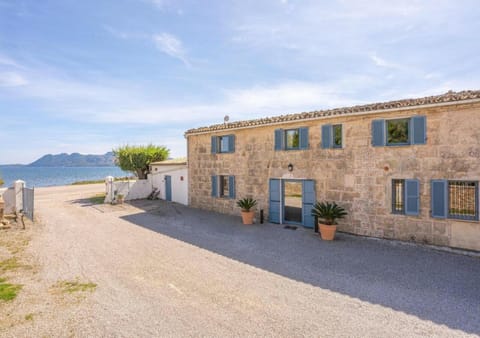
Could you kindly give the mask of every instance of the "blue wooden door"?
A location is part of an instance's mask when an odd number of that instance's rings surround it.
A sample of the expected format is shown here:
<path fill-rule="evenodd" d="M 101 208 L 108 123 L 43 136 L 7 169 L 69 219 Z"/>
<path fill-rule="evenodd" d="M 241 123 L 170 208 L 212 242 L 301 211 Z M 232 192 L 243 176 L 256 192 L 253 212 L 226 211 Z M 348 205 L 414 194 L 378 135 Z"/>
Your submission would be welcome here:
<path fill-rule="evenodd" d="M 280 223 L 281 217 L 281 196 L 282 192 L 281 185 L 281 179 L 270 179 L 269 184 L 269 221 L 273 223 Z"/>
<path fill-rule="evenodd" d="M 167 175 L 165 177 L 165 182 L 166 200 L 168 201 L 172 201 L 172 189 L 171 180 L 171 176 Z"/>
<path fill-rule="evenodd" d="M 313 228 L 315 219 L 311 214 L 313 206 L 316 200 L 315 185 L 315 180 L 303 180 L 302 202 L 303 222 L 303 226 Z"/>

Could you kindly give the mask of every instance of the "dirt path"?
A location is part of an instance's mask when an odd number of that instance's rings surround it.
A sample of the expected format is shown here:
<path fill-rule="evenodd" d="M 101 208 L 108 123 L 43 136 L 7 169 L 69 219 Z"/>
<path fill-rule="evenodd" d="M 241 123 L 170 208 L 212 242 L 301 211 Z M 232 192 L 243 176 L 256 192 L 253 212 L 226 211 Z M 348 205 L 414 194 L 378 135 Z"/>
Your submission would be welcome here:
<path fill-rule="evenodd" d="M 156 219 L 132 205 L 114 206 L 90 206 L 85 199 L 103 191 L 103 185 L 47 188 L 36 190 L 36 209 L 40 221 L 33 232 L 33 239 L 26 253 L 34 258 L 38 269 L 25 284 L 23 292 L 15 302 L 7 306 L 12 318 L 11 327 L 2 327 L 1 335 L 16 337 L 63 337 L 67 336 L 84 337 L 233 336 L 397 336 L 465 336 L 465 333 L 401 312 L 297 281 L 254 267 L 134 224 L 126 220 L 125 216 L 135 215 L 153 223 Z M 97 284 L 92 289 L 72 293 L 59 290 L 64 281 Z M 22 320 L 26 314 L 32 314 L 31 318 Z"/>

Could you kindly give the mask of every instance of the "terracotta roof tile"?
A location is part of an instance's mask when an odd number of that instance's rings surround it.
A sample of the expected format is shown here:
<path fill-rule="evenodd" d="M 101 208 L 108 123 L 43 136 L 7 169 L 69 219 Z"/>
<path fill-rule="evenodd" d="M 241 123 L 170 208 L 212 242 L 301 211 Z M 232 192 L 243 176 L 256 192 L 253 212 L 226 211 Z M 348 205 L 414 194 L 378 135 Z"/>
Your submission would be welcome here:
<path fill-rule="evenodd" d="M 337 115 L 346 115 L 371 112 L 376 111 L 388 110 L 404 108 L 411 108 L 426 105 L 457 102 L 474 99 L 480 99 L 480 90 L 470 90 L 457 92 L 450 91 L 444 94 L 420 98 L 406 99 L 355 106 L 314 111 L 283 115 L 271 117 L 220 124 L 210 126 L 191 129 L 186 131 L 185 135 L 232 129 L 250 127 L 287 122 L 325 117 Z"/>

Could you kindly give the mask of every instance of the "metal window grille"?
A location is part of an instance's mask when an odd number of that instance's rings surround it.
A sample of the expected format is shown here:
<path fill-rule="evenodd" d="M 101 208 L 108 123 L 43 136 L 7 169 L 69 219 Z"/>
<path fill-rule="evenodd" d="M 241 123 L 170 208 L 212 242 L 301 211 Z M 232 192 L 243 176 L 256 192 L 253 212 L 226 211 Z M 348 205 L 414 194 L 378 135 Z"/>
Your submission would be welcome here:
<path fill-rule="evenodd" d="M 478 215 L 478 182 L 474 181 L 448 181 L 449 218 L 452 218 L 470 220 L 477 219 Z"/>
<path fill-rule="evenodd" d="M 405 213 L 404 204 L 404 188 L 405 180 L 401 179 L 392 179 L 392 213 L 403 214 Z"/>

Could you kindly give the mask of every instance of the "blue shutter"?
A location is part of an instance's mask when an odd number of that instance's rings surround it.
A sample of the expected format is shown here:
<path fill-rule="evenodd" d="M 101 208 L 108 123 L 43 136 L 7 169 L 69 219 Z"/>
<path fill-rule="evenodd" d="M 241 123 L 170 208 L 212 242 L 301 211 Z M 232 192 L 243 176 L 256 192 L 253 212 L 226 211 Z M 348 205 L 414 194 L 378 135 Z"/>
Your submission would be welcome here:
<path fill-rule="evenodd" d="M 446 218 L 448 211 L 448 180 L 431 180 L 431 209 L 432 217 L 437 218 Z"/>
<path fill-rule="evenodd" d="M 214 154 L 217 152 L 217 138 L 216 136 L 212 136 L 211 139 L 211 153 Z"/>
<path fill-rule="evenodd" d="M 270 179 L 269 184 L 269 221 L 273 223 L 280 223 L 281 213 L 281 179 Z"/>
<path fill-rule="evenodd" d="M 229 135 L 228 138 L 229 147 L 228 151 L 231 153 L 235 152 L 235 135 Z"/>
<path fill-rule="evenodd" d="M 229 198 L 234 199 L 235 197 L 235 176 L 229 176 Z"/>
<path fill-rule="evenodd" d="M 276 151 L 283 150 L 284 148 L 284 134 L 283 129 L 277 129 L 275 130 L 274 139 L 274 148 Z"/>
<path fill-rule="evenodd" d="M 211 196 L 214 197 L 218 197 L 218 189 L 217 180 L 217 176 L 213 176 L 211 177 L 212 181 L 212 187 Z"/>
<path fill-rule="evenodd" d="M 372 146 L 385 146 L 385 120 L 383 119 L 379 119 L 377 120 L 373 120 L 372 123 Z"/>
<path fill-rule="evenodd" d="M 303 226 L 311 228 L 315 227 L 314 226 L 315 218 L 312 214 L 313 204 L 314 206 L 316 198 L 315 187 L 315 181 L 311 180 L 304 180 L 303 183 L 302 201 L 303 221 Z"/>
<path fill-rule="evenodd" d="M 323 125 L 321 131 L 322 129 L 322 137 L 321 135 L 322 143 L 322 148 L 326 149 L 332 147 L 332 125 L 328 124 L 327 125 Z"/>
<path fill-rule="evenodd" d="M 308 133 L 308 127 L 302 127 L 304 128 L 299 128 L 299 149 L 308 149 L 309 140 Z"/>
<path fill-rule="evenodd" d="M 420 192 L 420 188 L 418 179 L 406 179 L 405 182 L 404 198 L 405 204 L 405 215 L 419 215 L 420 209 L 420 197 L 419 199 Z"/>
<path fill-rule="evenodd" d="M 424 116 L 413 116 L 410 121 L 410 127 L 411 131 L 410 135 L 411 139 L 411 144 L 425 144 L 426 142 L 426 117 Z"/>

